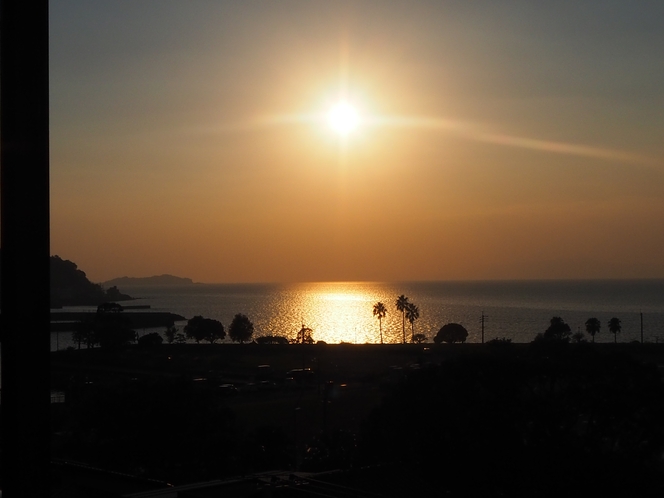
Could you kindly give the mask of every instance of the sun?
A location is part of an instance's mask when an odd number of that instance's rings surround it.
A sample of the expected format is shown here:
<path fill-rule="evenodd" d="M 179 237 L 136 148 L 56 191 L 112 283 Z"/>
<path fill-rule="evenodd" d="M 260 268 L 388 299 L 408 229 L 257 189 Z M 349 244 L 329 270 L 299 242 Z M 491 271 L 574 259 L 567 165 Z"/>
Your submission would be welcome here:
<path fill-rule="evenodd" d="M 332 129 L 336 131 L 340 134 L 345 135 L 356 129 L 359 123 L 359 116 L 355 108 L 346 102 L 340 102 L 331 107 L 327 115 L 327 120 Z"/>

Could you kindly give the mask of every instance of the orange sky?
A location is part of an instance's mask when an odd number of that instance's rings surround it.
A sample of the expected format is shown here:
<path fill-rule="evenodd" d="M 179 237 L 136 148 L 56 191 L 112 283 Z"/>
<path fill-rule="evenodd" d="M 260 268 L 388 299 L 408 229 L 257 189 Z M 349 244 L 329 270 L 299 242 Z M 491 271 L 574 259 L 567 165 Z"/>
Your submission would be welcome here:
<path fill-rule="evenodd" d="M 655 48 L 664 46 L 664 8 L 660 2 L 593 2 L 536 8 L 525 2 L 395 2 L 156 2 L 91 2 L 69 0 L 51 3 L 51 252 L 76 262 L 93 281 L 168 273 L 204 282 L 578 278 L 664 278 L 664 60 Z M 318 119 L 341 94 L 355 105 L 365 121 L 344 140 Z"/>

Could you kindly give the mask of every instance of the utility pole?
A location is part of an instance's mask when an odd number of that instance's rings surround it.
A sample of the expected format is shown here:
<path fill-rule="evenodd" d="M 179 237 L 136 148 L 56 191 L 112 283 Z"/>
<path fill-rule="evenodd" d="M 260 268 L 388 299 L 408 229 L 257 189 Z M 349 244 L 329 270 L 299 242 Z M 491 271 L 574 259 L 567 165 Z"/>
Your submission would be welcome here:
<path fill-rule="evenodd" d="M 643 343 L 643 314 L 644 313 L 640 312 L 640 326 L 641 340 L 642 345 Z"/>
<path fill-rule="evenodd" d="M 484 343 L 484 332 L 485 316 L 482 310 L 481 321 L 481 341 L 483 345 Z"/>

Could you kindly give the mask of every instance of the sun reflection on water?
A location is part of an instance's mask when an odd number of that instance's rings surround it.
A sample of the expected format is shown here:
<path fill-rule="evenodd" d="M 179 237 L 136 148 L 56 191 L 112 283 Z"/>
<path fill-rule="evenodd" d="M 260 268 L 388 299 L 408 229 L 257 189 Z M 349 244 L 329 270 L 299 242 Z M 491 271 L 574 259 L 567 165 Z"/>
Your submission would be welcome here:
<path fill-rule="evenodd" d="M 292 337 L 303 324 L 312 329 L 314 340 L 330 343 L 378 343 L 380 340 L 378 320 L 373 316 L 372 310 L 375 303 L 382 300 L 389 308 L 393 297 L 380 294 L 380 287 L 364 282 L 334 282 L 330 283 L 314 283 L 293 285 L 289 298 L 280 304 L 281 311 L 274 315 L 279 317 L 272 320 L 268 327 L 273 329 L 287 331 Z M 391 330 L 384 320 L 383 333 L 385 342 L 400 342 L 401 330 Z"/>
<path fill-rule="evenodd" d="M 655 342 L 664 336 L 664 309 L 661 298 L 664 281 L 554 282 L 418 282 L 388 283 L 366 282 L 288 284 L 205 284 L 176 287 L 127 289 L 128 293 L 139 298 L 154 311 L 174 312 L 188 318 L 198 315 L 219 320 L 227 328 L 236 313 L 245 313 L 254 323 L 255 337 L 274 335 L 295 338 L 303 324 L 312 329 L 314 340 L 332 343 L 380 343 L 379 322 L 373 314 L 373 306 L 380 301 L 386 306 L 387 314 L 382 323 L 384 343 L 402 343 L 402 317 L 394 305 L 398 296 L 404 294 L 420 308 L 420 317 L 415 324 L 415 333 L 423 333 L 430 343 L 441 326 L 451 322 L 462 324 L 469 332 L 468 342 L 477 343 L 481 341 L 481 316 L 485 314 L 486 338 L 507 337 L 516 342 L 531 342 L 536 334 L 545 330 L 551 317 L 561 315 L 572 328 L 584 330 L 584 324 L 589 316 L 596 316 L 604 323 L 613 315 L 623 319 L 623 331 L 618 339 L 627 342 L 640 339 L 640 313 L 633 310 L 642 310 L 646 329 L 645 341 Z M 71 333 L 57 334 L 52 335 L 52 349 L 77 346 L 71 340 Z M 607 333 L 595 339 L 600 342 L 612 342 L 611 334 Z M 162 333 L 162 329 L 140 330 L 141 335 L 151 331 Z M 410 339 L 410 326 L 406 321 L 406 338 Z M 186 321 L 175 324 L 182 330 Z"/>

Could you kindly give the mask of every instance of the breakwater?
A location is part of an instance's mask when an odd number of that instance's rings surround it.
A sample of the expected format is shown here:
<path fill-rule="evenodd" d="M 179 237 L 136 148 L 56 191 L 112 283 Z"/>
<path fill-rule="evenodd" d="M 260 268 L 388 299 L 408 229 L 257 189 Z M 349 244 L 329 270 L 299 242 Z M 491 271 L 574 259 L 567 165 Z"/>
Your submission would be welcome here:
<path fill-rule="evenodd" d="M 153 312 L 125 311 L 121 315 L 128 319 L 132 328 L 138 328 L 142 329 L 146 328 L 167 327 L 174 325 L 175 322 L 186 320 L 186 318 L 178 314 L 167 312 Z M 94 319 L 95 312 L 79 311 L 68 311 L 64 312 L 51 313 L 51 319 L 50 328 L 51 332 L 65 332 L 72 331 L 75 324 L 84 321 Z"/>

